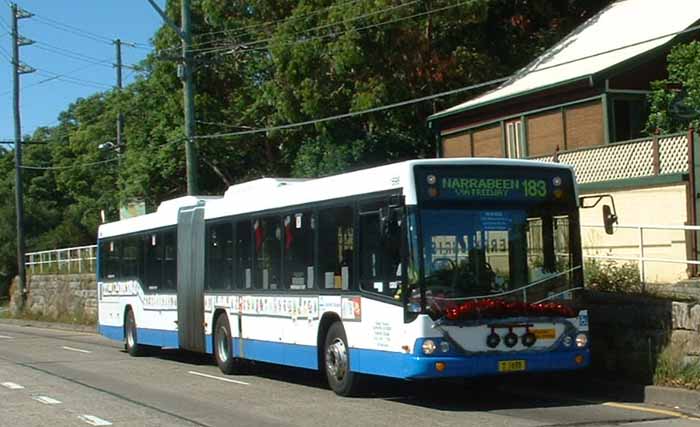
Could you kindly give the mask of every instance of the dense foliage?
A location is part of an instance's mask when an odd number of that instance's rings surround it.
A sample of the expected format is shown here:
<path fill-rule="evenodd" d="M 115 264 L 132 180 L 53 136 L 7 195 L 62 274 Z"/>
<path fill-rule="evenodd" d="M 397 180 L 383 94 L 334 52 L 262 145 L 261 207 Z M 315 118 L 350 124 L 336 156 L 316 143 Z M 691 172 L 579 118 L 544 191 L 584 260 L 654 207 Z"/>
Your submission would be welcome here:
<path fill-rule="evenodd" d="M 679 44 L 673 48 L 667 59 L 668 67 L 668 79 L 652 83 L 652 92 L 649 97 L 650 103 L 650 114 L 647 126 L 648 132 L 653 132 L 658 129 L 662 133 L 685 131 L 691 126 L 697 129 L 700 124 L 700 41 L 695 41 L 685 44 Z"/>
<path fill-rule="evenodd" d="M 361 110 L 453 89 L 511 74 L 605 6 L 611 0 L 413 0 L 256 0 L 244 1 L 194 0 L 193 7 L 197 134 L 202 135 L 270 127 Z M 186 193 L 183 135 L 182 93 L 174 59 L 179 53 L 179 40 L 172 30 L 164 25 L 153 37 L 156 50 L 143 62 L 137 80 L 119 93 L 112 91 L 77 100 L 61 114 L 58 126 L 37 130 L 31 139 L 47 141 L 45 145 L 27 146 L 25 164 L 68 168 L 57 170 L 24 170 L 29 251 L 94 243 L 100 210 L 105 210 L 109 219 L 116 219 L 118 206 L 131 199 L 145 200 L 151 209 L 161 201 Z M 265 175 L 317 176 L 404 158 L 431 156 L 436 148 L 425 120 L 430 114 L 476 94 L 465 93 L 411 106 L 285 130 L 198 140 L 201 194 L 221 194 L 228 185 Z M 13 275 L 15 258 L 12 152 L 0 156 L 0 192 L 8 202 L 0 208 L 0 275 Z M 119 110 L 125 112 L 125 148 L 118 161 L 81 166 L 114 158 L 115 153 L 97 150 L 98 145 L 115 139 L 115 119 Z M 179 23 L 179 1 L 168 1 L 168 15 Z"/>

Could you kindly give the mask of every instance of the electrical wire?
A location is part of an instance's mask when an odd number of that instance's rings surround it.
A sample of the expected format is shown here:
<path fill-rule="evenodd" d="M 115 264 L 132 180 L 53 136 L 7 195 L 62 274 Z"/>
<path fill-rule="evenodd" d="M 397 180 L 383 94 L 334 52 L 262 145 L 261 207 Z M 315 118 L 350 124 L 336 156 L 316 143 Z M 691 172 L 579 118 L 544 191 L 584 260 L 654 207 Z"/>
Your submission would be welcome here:
<path fill-rule="evenodd" d="M 397 5 L 373 11 L 336 22 L 329 23 L 290 33 L 290 35 L 303 34 L 313 31 L 332 27 L 338 25 L 345 24 L 366 18 L 377 15 L 382 14 L 419 3 L 422 0 L 411 0 L 411 1 Z M 191 50 L 193 52 L 201 51 L 207 49 L 200 47 L 207 44 L 206 42 L 201 44 L 199 48 Z M 233 41 L 231 40 L 221 40 L 209 42 L 209 44 L 224 41 Z M 258 43 L 254 41 L 246 43 L 247 45 Z"/>
<path fill-rule="evenodd" d="M 79 164 L 75 164 L 67 166 L 40 166 L 24 165 L 20 165 L 20 169 L 33 170 L 62 170 L 71 169 L 79 167 L 84 167 L 93 166 L 112 162 L 120 160 L 118 157 L 116 158 L 99 161 L 83 163 Z"/>
<path fill-rule="evenodd" d="M 11 63 L 13 62 L 10 53 L 4 48 L 0 46 L 0 56 L 4 57 L 5 59 Z"/>
<path fill-rule="evenodd" d="M 407 16 L 394 19 L 373 24 L 362 27 L 353 27 L 353 28 L 321 35 L 279 43 L 282 46 L 306 43 L 315 40 L 319 40 L 332 37 L 336 37 L 343 34 L 355 31 L 363 31 L 369 29 L 378 28 L 387 25 L 420 17 L 429 15 L 468 4 L 473 2 L 473 0 L 467 0 L 461 2 L 437 8 Z M 275 40 L 274 36 L 269 38 L 261 39 L 248 43 L 244 43 L 237 45 L 245 48 L 264 43 L 268 43 Z M 201 55 L 215 53 L 224 51 L 229 52 L 235 48 L 230 46 L 228 47 L 221 47 L 202 50 Z"/>
<path fill-rule="evenodd" d="M 109 59 L 100 59 L 85 55 L 81 54 L 75 52 L 50 45 L 46 43 L 40 42 L 36 42 L 38 43 L 34 46 L 38 49 L 54 54 L 69 58 L 75 60 L 92 64 L 97 65 L 103 66 L 109 68 L 113 68 L 112 61 Z"/>
<path fill-rule="evenodd" d="M 34 18 L 39 22 L 52 28 L 101 43 L 112 45 L 114 41 L 112 38 L 102 35 L 77 27 L 66 24 L 40 15 L 34 14 L 33 18 Z M 122 41 L 127 45 L 140 49 L 148 49 L 140 46 L 147 46 L 147 44 L 127 41 Z"/>
<path fill-rule="evenodd" d="M 37 74 L 54 79 L 56 79 L 67 82 L 82 85 L 90 85 L 99 88 L 111 88 L 113 86 L 102 83 L 89 80 L 72 77 L 67 75 L 38 69 Z"/>
<path fill-rule="evenodd" d="M 500 83 L 506 83 L 523 74 L 521 73 L 515 73 L 513 75 L 439 93 L 363 110 L 330 116 L 301 122 L 243 131 L 194 136 L 193 139 L 210 139 L 254 134 L 306 126 L 331 121 L 397 108 L 459 93 L 494 85 Z M 534 73 L 541 72 L 589 59 L 641 45 L 666 38 L 693 32 L 700 30 L 700 25 L 696 25 L 680 31 L 669 33 L 637 42 L 603 51 L 544 67 L 529 71 L 529 73 Z"/>
<path fill-rule="evenodd" d="M 229 34 L 233 36 L 243 33 L 242 35 L 252 34 L 252 31 L 245 31 L 251 29 L 270 26 L 274 24 L 278 24 L 319 14 L 332 9 L 345 6 L 363 1 L 364 0 L 352 0 L 338 4 L 334 4 L 323 8 L 317 9 L 308 13 L 299 15 L 294 15 L 278 19 L 250 25 L 242 27 L 236 29 L 224 30 L 202 33 L 194 36 L 194 38 L 204 37 L 206 36 L 218 34 Z"/>
<path fill-rule="evenodd" d="M 89 65 L 85 66 L 72 70 L 68 72 L 50 77 L 47 78 L 38 82 L 31 83 L 27 85 L 21 87 L 21 91 L 30 88 L 48 83 L 52 81 L 58 80 L 63 77 L 70 77 L 70 75 L 96 66 L 94 63 Z M 0 97 L 7 95 L 12 93 L 12 90 L 7 90 L 7 91 L 0 93 Z"/>

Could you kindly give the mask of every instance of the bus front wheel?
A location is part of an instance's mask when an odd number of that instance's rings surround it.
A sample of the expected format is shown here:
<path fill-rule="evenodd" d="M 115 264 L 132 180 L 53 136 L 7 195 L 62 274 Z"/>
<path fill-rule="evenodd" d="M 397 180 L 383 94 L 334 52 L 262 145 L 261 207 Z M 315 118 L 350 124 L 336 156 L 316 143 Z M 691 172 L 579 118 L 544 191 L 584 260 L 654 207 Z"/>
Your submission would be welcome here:
<path fill-rule="evenodd" d="M 217 364 L 222 372 L 223 373 L 228 375 L 237 373 L 240 369 L 240 361 L 233 356 L 232 347 L 232 338 L 228 318 L 226 314 L 221 314 L 216 320 L 214 336 L 214 353 Z"/>
<path fill-rule="evenodd" d="M 124 343 L 125 349 L 129 355 L 134 356 L 141 356 L 145 354 L 144 346 L 138 344 L 137 337 L 137 330 L 134 315 L 132 310 L 128 309 L 125 316 L 125 336 Z"/>
<path fill-rule="evenodd" d="M 360 386 L 360 378 L 359 374 L 352 372 L 350 368 L 350 360 L 349 349 L 345 332 L 341 322 L 336 322 L 331 325 L 326 336 L 324 348 L 324 367 L 326 375 L 330 388 L 337 394 L 341 396 L 352 396 L 358 393 Z"/>

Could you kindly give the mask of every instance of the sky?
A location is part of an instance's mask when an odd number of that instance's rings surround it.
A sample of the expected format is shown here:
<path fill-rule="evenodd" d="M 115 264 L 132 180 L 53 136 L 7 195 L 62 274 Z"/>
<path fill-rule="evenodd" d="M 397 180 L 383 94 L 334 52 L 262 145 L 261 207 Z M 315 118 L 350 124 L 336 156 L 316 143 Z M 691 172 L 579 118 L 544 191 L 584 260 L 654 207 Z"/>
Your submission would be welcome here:
<path fill-rule="evenodd" d="M 113 66 L 116 56 L 116 47 L 109 41 L 116 39 L 135 43 L 136 47 L 122 46 L 123 63 L 127 65 L 139 63 L 153 49 L 150 40 L 162 23 L 162 19 L 146 0 L 16 0 L 19 7 L 36 15 L 30 18 L 19 20 L 19 34 L 34 41 L 33 45 L 20 47 L 20 61 L 36 69 L 34 73 L 21 75 L 20 103 L 23 135 L 30 135 L 37 127 L 57 125 L 59 113 L 67 108 L 74 101 L 111 88 L 116 85 L 116 71 Z M 0 140 L 14 140 L 14 124 L 12 102 L 12 67 L 10 62 L 12 45 L 10 4 L 8 0 L 0 0 Z M 132 70 L 124 68 L 122 84 L 126 85 L 134 79 Z M 156 0 L 162 8 L 166 0 Z"/>

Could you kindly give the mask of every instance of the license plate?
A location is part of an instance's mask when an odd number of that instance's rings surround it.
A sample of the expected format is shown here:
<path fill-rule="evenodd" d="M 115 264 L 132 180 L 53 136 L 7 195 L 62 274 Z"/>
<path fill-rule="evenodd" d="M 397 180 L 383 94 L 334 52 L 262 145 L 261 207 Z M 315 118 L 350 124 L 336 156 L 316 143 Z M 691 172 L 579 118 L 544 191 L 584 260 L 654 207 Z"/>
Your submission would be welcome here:
<path fill-rule="evenodd" d="M 556 337 L 556 333 L 555 329 L 551 328 L 549 329 L 531 329 L 530 331 L 535 335 L 537 339 L 555 339 Z"/>
<path fill-rule="evenodd" d="M 499 372 L 511 372 L 522 371 L 526 370 L 526 360 L 507 360 L 505 361 L 499 361 L 498 364 Z"/>

